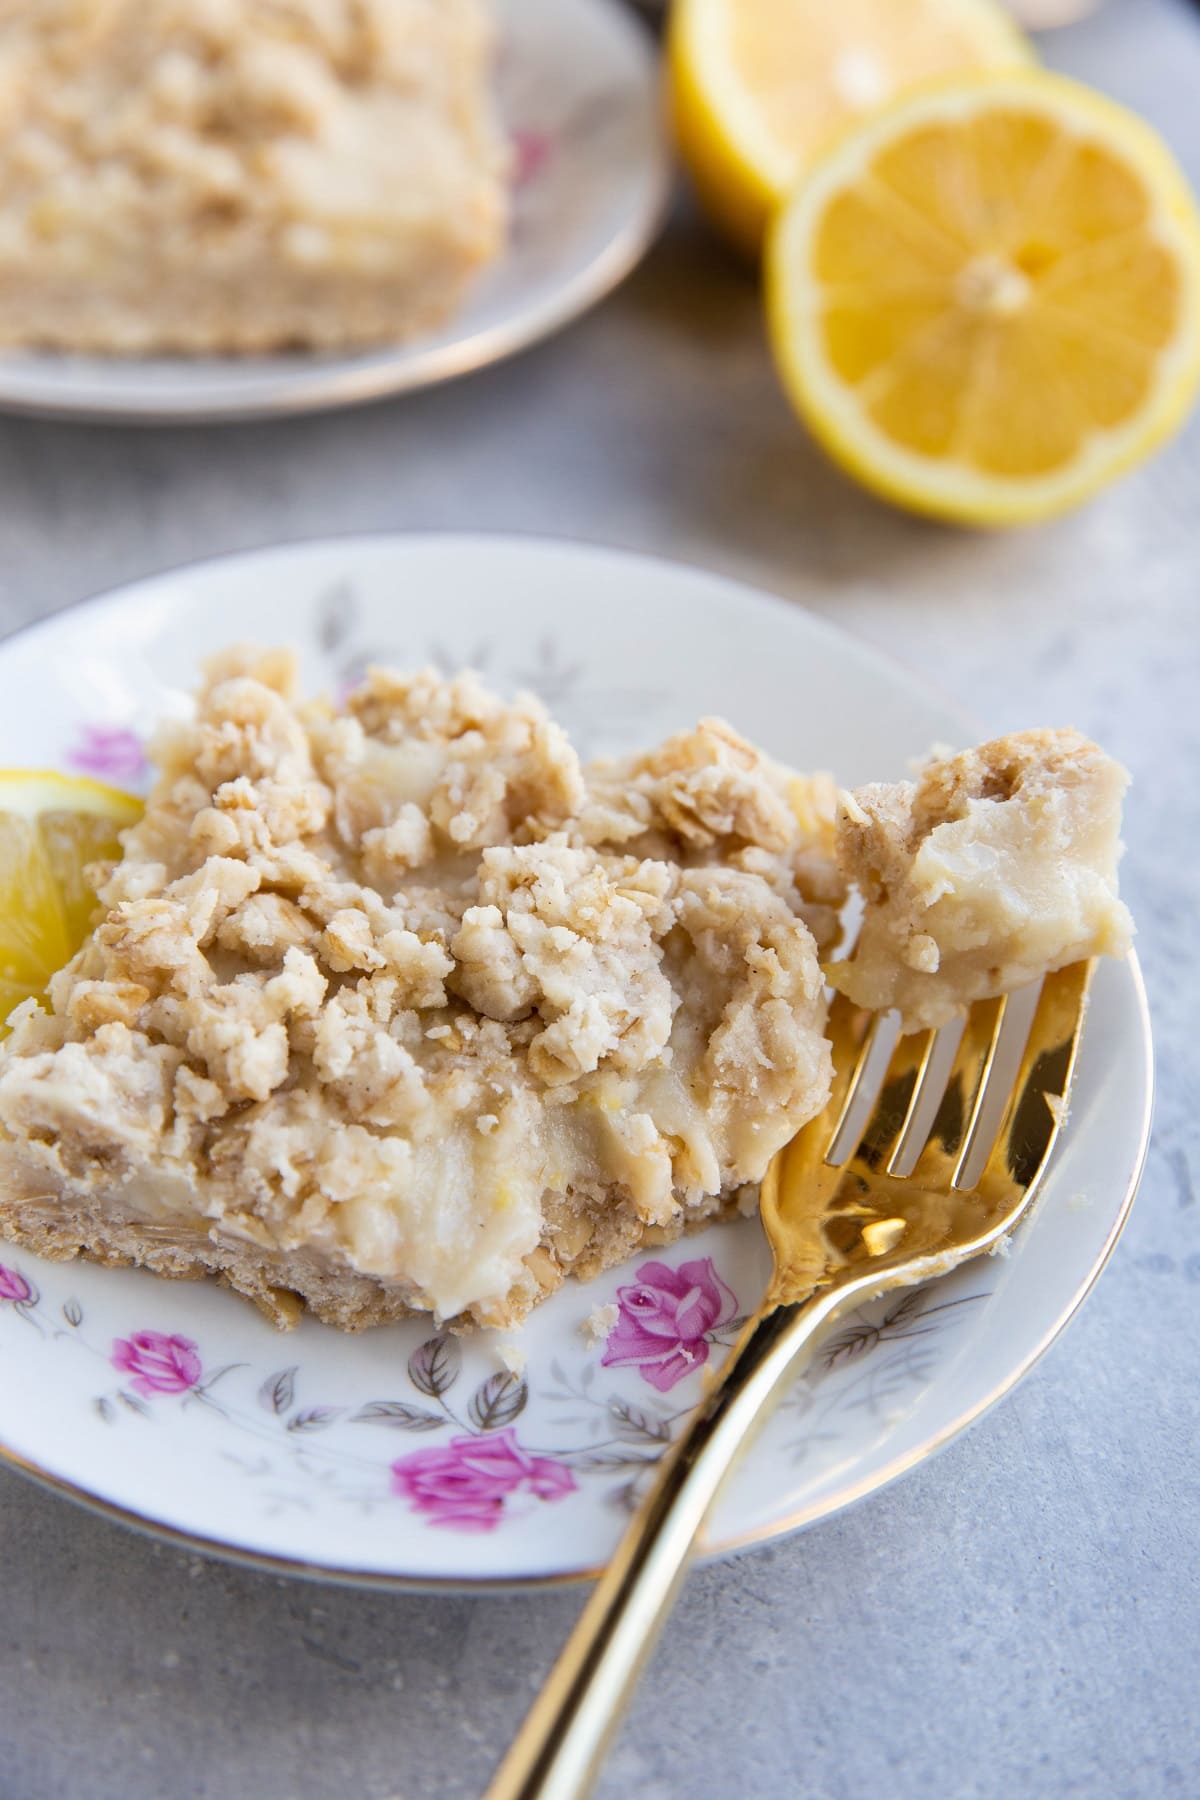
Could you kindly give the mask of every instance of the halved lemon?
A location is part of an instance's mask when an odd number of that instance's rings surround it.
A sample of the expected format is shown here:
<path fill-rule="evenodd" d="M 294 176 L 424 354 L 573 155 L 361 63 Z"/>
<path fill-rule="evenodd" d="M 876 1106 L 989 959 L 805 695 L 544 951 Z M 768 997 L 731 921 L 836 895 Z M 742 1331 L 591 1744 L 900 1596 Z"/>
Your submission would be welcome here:
<path fill-rule="evenodd" d="M 1029 44 L 997 0 L 786 0 L 675 0 L 669 22 L 668 59 L 676 135 L 702 198 L 718 224 L 741 246 L 756 253 L 769 219 L 813 159 L 842 129 L 915 85 L 959 74 L 1029 64 L 1034 58 Z"/>
<path fill-rule="evenodd" d="M 971 524 L 1009 524 L 1050 516 L 1082 500 L 1151 451 L 1184 419 L 1200 380 L 1200 213 L 1180 171 L 1150 127 L 1115 104 L 1062 77 L 1032 72 L 976 80 L 911 96 L 841 139 L 805 181 L 776 221 L 767 253 L 766 292 L 771 339 L 785 383 L 800 414 L 830 453 L 864 484 L 910 509 Z"/>
<path fill-rule="evenodd" d="M 22 1000 L 43 995 L 51 976 L 74 955 L 91 926 L 97 900 L 86 875 L 90 865 L 120 857 L 119 833 L 142 817 L 141 800 L 94 780 L 40 771 L 0 770 L 0 1036 L 9 1014 Z"/>

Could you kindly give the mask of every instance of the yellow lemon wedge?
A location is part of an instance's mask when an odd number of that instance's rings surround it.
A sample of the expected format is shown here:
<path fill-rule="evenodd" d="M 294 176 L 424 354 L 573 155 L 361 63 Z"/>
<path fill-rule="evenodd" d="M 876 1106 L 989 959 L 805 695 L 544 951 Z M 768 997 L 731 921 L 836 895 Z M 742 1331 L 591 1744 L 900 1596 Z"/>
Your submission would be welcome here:
<path fill-rule="evenodd" d="M 97 899 L 87 879 L 91 864 L 120 858 L 119 833 L 142 817 L 142 801 L 94 780 L 40 771 L 0 770 L 0 1031 L 14 1007 L 27 998 L 43 996 L 51 976 L 73 956 L 89 932 Z"/>
<path fill-rule="evenodd" d="M 701 197 L 717 224 L 745 250 L 757 252 L 768 220 L 816 156 L 842 129 L 916 85 L 952 76 L 1031 63 L 1033 50 L 997 0 L 806 0 L 674 0 L 668 32 L 669 84 L 677 139 Z"/>
<path fill-rule="evenodd" d="M 983 78 L 912 95 L 849 134 L 827 153 L 777 218 L 767 251 L 766 298 L 771 339 L 784 382 L 800 415 L 837 461 L 869 488 L 914 511 L 975 525 L 1004 525 L 1048 517 L 1081 501 L 1150 452 L 1184 419 L 1200 380 L 1200 215 L 1180 171 L 1150 127 L 1117 105 L 1062 77 L 1032 72 Z"/>

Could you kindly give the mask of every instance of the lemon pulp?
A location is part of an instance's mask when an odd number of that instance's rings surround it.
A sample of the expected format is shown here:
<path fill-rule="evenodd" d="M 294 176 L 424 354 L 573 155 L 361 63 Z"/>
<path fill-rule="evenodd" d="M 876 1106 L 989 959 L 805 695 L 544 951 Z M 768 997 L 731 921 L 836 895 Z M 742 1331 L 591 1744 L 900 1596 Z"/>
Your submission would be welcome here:
<path fill-rule="evenodd" d="M 1084 498 L 1154 447 L 1184 415 L 1200 378 L 1200 215 L 1167 151 L 1140 120 L 1065 78 L 1031 72 L 976 80 L 909 97 L 840 141 L 797 192 L 776 223 L 767 255 L 767 306 L 776 359 L 797 408 L 832 453 L 866 485 L 919 510 L 970 522 L 1003 523 L 1050 515 Z"/>
<path fill-rule="evenodd" d="M 41 998 L 53 974 L 68 962 L 87 936 L 96 907 L 96 897 L 87 877 L 91 866 L 120 858 L 119 833 L 142 815 L 140 800 L 92 780 L 45 772 L 0 770 L 0 1021 L 7 1020 L 14 1007 L 30 997 Z"/>
<path fill-rule="evenodd" d="M 959 74 L 1029 64 L 1034 53 L 1005 8 L 991 0 L 762 0 L 674 0 L 668 37 L 668 66 L 677 138 L 701 195 L 718 224 L 746 250 L 757 251 L 768 220 L 821 150 L 845 128 L 918 84 Z"/>

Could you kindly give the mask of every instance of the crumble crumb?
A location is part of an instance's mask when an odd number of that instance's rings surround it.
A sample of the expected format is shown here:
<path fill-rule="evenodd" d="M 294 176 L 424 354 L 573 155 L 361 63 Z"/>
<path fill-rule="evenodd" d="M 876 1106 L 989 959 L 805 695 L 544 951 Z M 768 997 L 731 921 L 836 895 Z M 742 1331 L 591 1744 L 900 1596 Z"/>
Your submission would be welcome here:
<path fill-rule="evenodd" d="M 617 1303 L 608 1303 L 594 1306 L 583 1323 L 582 1330 L 589 1343 L 594 1347 L 598 1347 L 607 1341 L 608 1337 L 619 1321 L 620 1312 Z"/>
<path fill-rule="evenodd" d="M 493 1347 L 504 1369 L 509 1373 L 517 1377 L 523 1376 L 527 1365 L 527 1352 L 519 1341 L 512 1338 L 500 1337 L 494 1341 Z"/>

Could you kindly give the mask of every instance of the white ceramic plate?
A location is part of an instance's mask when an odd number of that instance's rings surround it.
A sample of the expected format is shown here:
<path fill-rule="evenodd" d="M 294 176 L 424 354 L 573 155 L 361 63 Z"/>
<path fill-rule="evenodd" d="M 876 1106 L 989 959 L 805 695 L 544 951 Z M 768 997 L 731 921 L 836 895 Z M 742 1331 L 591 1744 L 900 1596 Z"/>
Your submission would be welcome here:
<path fill-rule="evenodd" d="M 508 1376 L 487 1341 L 445 1347 L 417 1323 L 349 1337 L 308 1320 L 286 1337 L 217 1285 L 169 1283 L 142 1272 L 47 1264 L 0 1245 L 0 1439 L 10 1462 L 128 1521 L 282 1569 L 385 1584 L 506 1584 L 571 1578 L 603 1564 L 621 1529 L 624 1505 L 700 1393 L 700 1365 L 720 1358 L 736 1317 L 753 1306 L 769 1266 L 756 1221 L 716 1228 L 583 1287 L 571 1283 L 530 1320 L 525 1381 Z M 933 740 L 963 741 L 962 718 L 886 660 L 800 610 L 692 570 L 603 551 L 517 539 L 381 537 L 299 546 L 209 563 L 142 583 L 43 623 L 0 646 L 0 764 L 60 765 L 137 783 L 143 734 L 162 714 L 183 708 L 198 658 L 235 638 L 295 642 L 312 687 L 341 684 L 368 659 L 478 667 L 500 688 L 536 688 L 589 752 L 631 747 L 718 711 L 797 767 L 832 766 L 848 782 L 893 775 Z M 922 1460 L 1009 1390 L 1059 1332 L 1095 1280 L 1121 1229 L 1142 1165 L 1150 1104 L 1149 1029 L 1135 964 L 1105 964 L 1097 980 L 1069 1128 L 1038 1214 L 1007 1257 L 968 1268 L 922 1292 L 865 1309 L 799 1382 L 733 1482 L 714 1522 L 716 1550 L 771 1537 L 836 1510 Z M 614 1364 L 613 1353 L 650 1354 L 622 1312 L 618 1338 L 593 1346 L 582 1329 L 592 1309 L 641 1284 L 668 1325 L 664 1360 Z M 671 1337 L 684 1291 L 694 1295 Z"/>
<path fill-rule="evenodd" d="M 619 0 L 497 0 L 503 36 L 499 72 L 500 104 L 514 147 L 514 220 L 509 250 L 439 334 L 364 353 L 144 359 L 7 352 L 0 354 L 0 410 L 123 422 L 161 423 L 246 418 L 343 406 L 431 385 L 502 359 L 548 335 L 599 301 L 632 270 L 654 237 L 665 209 L 670 177 L 655 50 L 646 31 Z"/>

